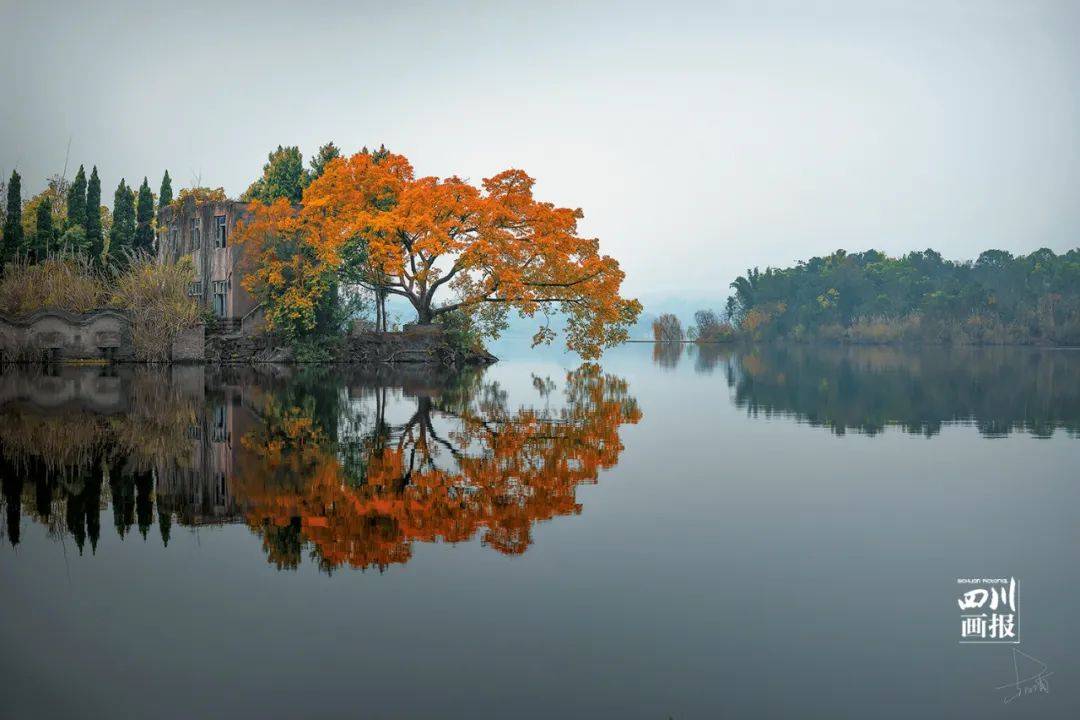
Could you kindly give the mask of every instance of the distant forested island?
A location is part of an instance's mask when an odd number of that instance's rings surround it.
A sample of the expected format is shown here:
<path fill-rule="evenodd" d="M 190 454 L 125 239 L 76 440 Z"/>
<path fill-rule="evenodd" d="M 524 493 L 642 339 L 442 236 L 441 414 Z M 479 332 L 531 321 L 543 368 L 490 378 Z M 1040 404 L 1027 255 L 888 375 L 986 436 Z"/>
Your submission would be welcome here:
<path fill-rule="evenodd" d="M 686 336 L 699 342 L 778 339 L 875 344 L 911 342 L 915 343 L 1080 345 L 1080 248 L 1060 255 L 1045 247 L 1028 255 L 1014 255 L 1004 250 L 986 250 L 974 261 L 953 262 L 931 249 L 894 258 L 874 249 L 854 254 L 842 250 L 786 268 L 751 269 L 731 283 L 733 294 L 727 299 L 723 312 L 699 311 Z M 676 340 L 684 337 L 680 323 L 673 315 L 662 315 L 652 324 L 656 340 Z"/>

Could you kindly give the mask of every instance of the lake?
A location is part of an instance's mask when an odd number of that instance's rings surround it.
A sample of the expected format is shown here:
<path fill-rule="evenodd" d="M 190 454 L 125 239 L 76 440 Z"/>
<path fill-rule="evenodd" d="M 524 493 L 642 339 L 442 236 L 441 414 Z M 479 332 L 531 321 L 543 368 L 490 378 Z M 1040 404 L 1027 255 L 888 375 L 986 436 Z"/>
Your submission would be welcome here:
<path fill-rule="evenodd" d="M 1080 351 L 1009 348 L 900 349 L 781 346 L 750 348 L 625 344 L 591 367 L 555 350 L 536 352 L 509 341 L 494 349 L 504 360 L 489 368 L 455 373 L 416 369 L 71 367 L 0 374 L 0 477 L 3 483 L 0 640 L 0 715 L 7 717 L 369 717 L 373 718 L 1070 717 L 1080 711 L 1080 562 Z M 961 642 L 961 579 L 1016 579 L 1018 644 Z M 1008 685 L 1041 674 L 1045 688 L 1021 693 Z"/>

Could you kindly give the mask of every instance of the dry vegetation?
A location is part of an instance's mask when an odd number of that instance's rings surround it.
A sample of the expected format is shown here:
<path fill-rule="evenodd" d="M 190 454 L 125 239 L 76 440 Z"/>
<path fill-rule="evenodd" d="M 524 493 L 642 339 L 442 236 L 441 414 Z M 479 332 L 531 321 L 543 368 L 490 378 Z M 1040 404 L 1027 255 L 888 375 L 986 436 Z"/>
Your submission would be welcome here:
<path fill-rule="evenodd" d="M 61 309 L 76 313 L 86 312 L 107 305 L 108 293 L 104 279 L 85 259 L 73 256 L 54 256 L 34 265 L 23 259 L 8 264 L 0 283 L 0 312 L 12 316 L 24 316 L 43 309 Z"/>
<path fill-rule="evenodd" d="M 101 308 L 110 307 L 126 312 L 131 319 L 133 344 L 136 357 L 147 361 L 168 361 L 172 341 L 178 331 L 196 324 L 201 319 L 198 306 L 186 291 L 195 274 L 189 261 L 163 264 L 147 254 L 132 255 L 123 269 L 107 275 L 78 255 L 55 255 L 35 264 L 19 261 L 8 264 L 0 283 L 0 313 L 14 317 L 24 316 L 46 309 L 83 313 Z"/>
<path fill-rule="evenodd" d="M 178 332 L 196 324 L 199 319 L 199 308 L 186 290 L 194 277 L 193 267 L 186 260 L 173 264 L 160 263 L 148 256 L 140 256 L 132 259 L 125 271 L 117 275 L 111 294 L 110 305 L 126 311 L 131 316 L 132 341 L 137 358 L 152 361 L 165 361 L 169 359 L 172 341 Z"/>

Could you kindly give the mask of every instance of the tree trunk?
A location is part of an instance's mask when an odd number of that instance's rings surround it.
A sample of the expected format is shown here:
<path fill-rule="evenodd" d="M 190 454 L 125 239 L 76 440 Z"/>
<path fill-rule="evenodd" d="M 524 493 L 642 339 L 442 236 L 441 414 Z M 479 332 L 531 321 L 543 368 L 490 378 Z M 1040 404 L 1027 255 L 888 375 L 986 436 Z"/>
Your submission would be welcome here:
<path fill-rule="evenodd" d="M 430 303 L 428 303 L 417 307 L 417 324 L 422 325 L 430 325 L 434 319 L 434 315 Z"/>

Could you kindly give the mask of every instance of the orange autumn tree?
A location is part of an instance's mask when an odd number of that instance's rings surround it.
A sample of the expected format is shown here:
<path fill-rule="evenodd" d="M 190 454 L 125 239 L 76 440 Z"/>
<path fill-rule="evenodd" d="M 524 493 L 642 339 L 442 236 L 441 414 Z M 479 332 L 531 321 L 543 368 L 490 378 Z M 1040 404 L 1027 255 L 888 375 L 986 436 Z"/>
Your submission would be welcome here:
<path fill-rule="evenodd" d="M 269 328 L 294 340 L 314 334 L 320 326 L 332 323 L 336 278 L 340 261 L 337 255 L 329 256 L 314 244 L 303 226 L 297 210 L 285 198 L 268 205 L 256 200 L 249 205 L 251 217 L 239 226 L 235 239 L 236 244 L 244 248 L 242 264 L 243 286 L 263 303 Z"/>
<path fill-rule="evenodd" d="M 273 298 L 269 323 L 313 327 L 320 298 L 338 283 L 357 284 L 378 294 L 402 296 L 415 308 L 418 324 L 430 324 L 455 311 L 469 316 L 484 332 L 496 335 L 510 309 L 528 317 L 556 310 L 564 316 L 567 346 L 587 358 L 597 357 L 604 348 L 623 341 L 640 311 L 640 302 L 619 295 L 624 275 L 616 260 L 600 253 L 598 240 L 579 237 L 577 223 L 583 216 L 581 209 L 562 208 L 533 198 L 533 179 L 521 170 L 507 170 L 483 181 L 479 188 L 459 178 L 416 177 L 404 155 L 361 153 L 329 162 L 322 176 L 306 188 L 299 209 L 281 199 L 272 205 L 251 204 L 252 220 L 241 229 L 238 238 L 250 259 L 244 286 L 258 296 Z M 533 337 L 536 342 L 547 342 L 555 335 L 546 322 Z"/>

